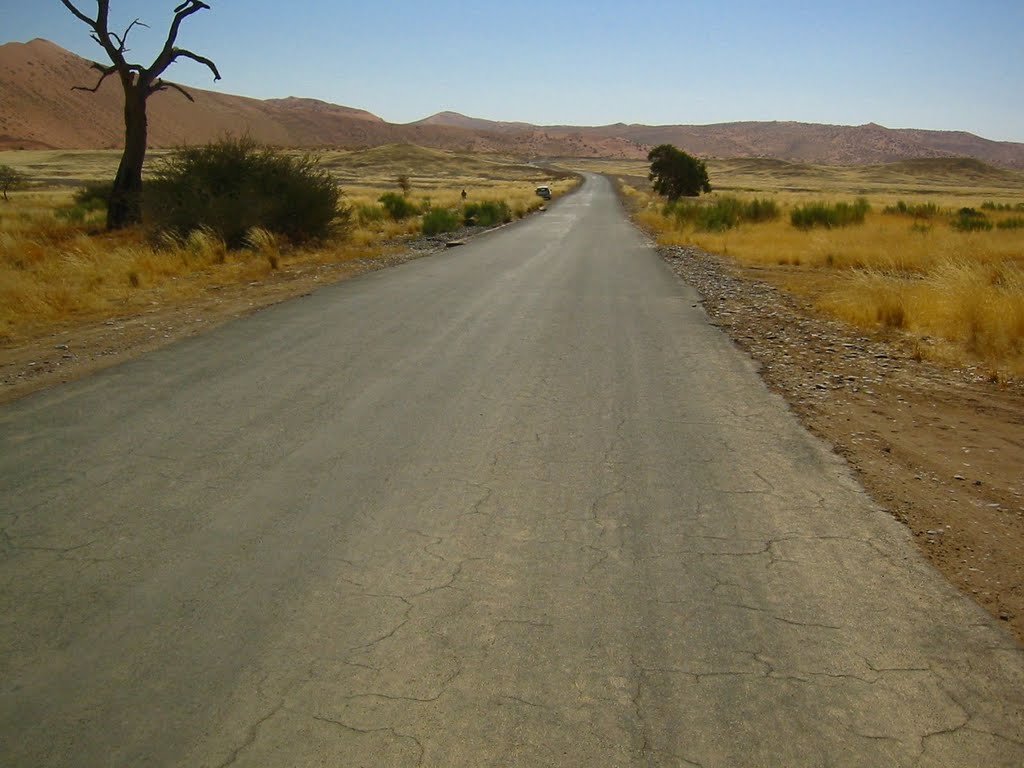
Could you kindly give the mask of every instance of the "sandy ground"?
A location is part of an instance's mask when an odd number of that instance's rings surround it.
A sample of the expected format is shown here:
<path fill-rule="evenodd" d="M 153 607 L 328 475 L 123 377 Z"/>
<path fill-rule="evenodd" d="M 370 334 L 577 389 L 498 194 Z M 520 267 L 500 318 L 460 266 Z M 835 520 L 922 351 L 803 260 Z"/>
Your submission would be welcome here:
<path fill-rule="evenodd" d="M 762 377 L 771 388 L 781 393 L 802 422 L 844 456 L 878 504 L 909 527 L 922 550 L 939 571 L 1024 638 L 1024 387 L 994 384 L 974 370 L 945 370 L 914 359 L 910 346 L 899 338 L 868 338 L 842 325 L 819 318 L 800 300 L 773 287 L 758 270 L 745 270 L 692 248 L 665 248 L 660 250 L 675 272 L 698 289 L 710 319 L 761 364 Z M 65 329 L 0 351 L 0 404 L 44 388 L 70 381 L 284 300 L 310 293 L 320 285 L 430 254 L 444 248 L 443 242 L 418 241 L 405 252 L 374 262 L 280 270 L 261 282 L 217 290 L 182 305 L 153 307 L 148 313 Z"/>

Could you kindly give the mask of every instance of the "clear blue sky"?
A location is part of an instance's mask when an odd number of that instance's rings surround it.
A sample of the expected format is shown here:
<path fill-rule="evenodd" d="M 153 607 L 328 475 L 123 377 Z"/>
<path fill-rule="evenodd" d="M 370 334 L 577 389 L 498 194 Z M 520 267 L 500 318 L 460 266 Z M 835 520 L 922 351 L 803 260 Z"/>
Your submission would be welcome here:
<path fill-rule="evenodd" d="M 368 110 L 392 122 L 408 122 L 448 109 L 479 117 L 546 124 L 707 123 L 747 120 L 783 120 L 969 131 L 992 139 L 1024 142 L 1024 0 L 995 0 L 756 2 L 737 0 L 702 2 L 531 0 L 497 3 L 434 1 L 207 0 L 212 7 L 186 20 L 178 44 L 215 59 L 224 78 L 215 86 L 207 70 L 183 61 L 168 72 L 168 80 L 259 98 L 306 96 Z M 87 58 L 102 59 L 103 52 L 58 0 L 0 0 L 0 43 L 44 37 Z M 133 54 L 147 65 L 161 44 L 177 0 L 112 0 L 113 28 L 122 29 L 137 16 L 154 27 L 131 35 Z M 82 11 L 94 12 L 95 0 L 78 0 Z"/>

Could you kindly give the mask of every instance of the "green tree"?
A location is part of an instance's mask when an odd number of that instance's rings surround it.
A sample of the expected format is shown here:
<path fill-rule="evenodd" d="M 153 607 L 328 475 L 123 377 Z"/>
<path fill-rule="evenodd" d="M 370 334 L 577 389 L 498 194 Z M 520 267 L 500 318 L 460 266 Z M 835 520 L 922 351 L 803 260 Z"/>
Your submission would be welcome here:
<path fill-rule="evenodd" d="M 0 165 L 0 190 L 2 190 L 3 198 L 6 202 L 8 199 L 8 191 L 20 188 L 26 183 L 27 177 L 21 172 L 7 165 Z"/>
<path fill-rule="evenodd" d="M 673 201 L 683 197 L 696 197 L 702 192 L 710 192 L 711 190 L 705 163 L 670 144 L 662 144 L 651 150 L 647 159 L 652 163 L 649 178 L 652 182 L 655 192 Z"/>
<path fill-rule="evenodd" d="M 162 50 L 149 67 L 129 62 L 126 58 L 128 36 L 135 26 L 147 26 L 136 18 L 121 35 L 109 29 L 109 0 L 96 0 L 96 17 L 88 16 L 69 0 L 60 1 L 77 18 L 89 27 L 92 39 L 102 47 L 112 63 L 108 66 L 98 63 L 92 65 L 101 75 L 95 87 L 75 86 L 76 90 L 97 91 L 108 76 L 116 75 L 120 81 L 124 94 L 125 145 L 108 204 L 107 227 L 112 230 L 139 223 L 142 218 L 142 172 L 148 141 L 147 100 L 155 92 L 170 89 L 178 91 L 190 101 L 194 98 L 180 86 L 163 80 L 161 76 L 170 65 L 182 57 L 208 67 L 217 81 L 221 78 L 216 66 L 210 59 L 188 50 L 176 47 L 176 40 L 182 21 L 197 12 L 211 7 L 200 0 L 185 0 L 177 6 Z"/>

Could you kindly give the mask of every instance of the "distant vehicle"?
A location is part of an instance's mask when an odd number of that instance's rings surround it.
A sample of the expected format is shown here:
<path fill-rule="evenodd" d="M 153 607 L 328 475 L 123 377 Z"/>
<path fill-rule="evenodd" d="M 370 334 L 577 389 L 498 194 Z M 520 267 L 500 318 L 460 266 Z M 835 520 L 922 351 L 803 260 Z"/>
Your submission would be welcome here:
<path fill-rule="evenodd" d="M 552 196 L 551 189 L 547 186 L 539 186 L 536 190 L 536 194 L 546 200 L 550 200 Z"/>

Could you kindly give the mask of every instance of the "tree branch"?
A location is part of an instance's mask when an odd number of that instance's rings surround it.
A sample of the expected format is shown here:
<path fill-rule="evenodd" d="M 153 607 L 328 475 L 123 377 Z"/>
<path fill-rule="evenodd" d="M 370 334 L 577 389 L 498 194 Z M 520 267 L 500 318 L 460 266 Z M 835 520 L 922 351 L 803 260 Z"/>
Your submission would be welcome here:
<path fill-rule="evenodd" d="M 180 14 L 187 9 L 187 13 L 183 14 L 182 18 L 203 8 L 209 9 L 209 6 L 201 0 L 186 0 L 174 9 L 175 14 Z"/>
<path fill-rule="evenodd" d="M 90 37 L 105 50 L 107 54 L 115 65 L 122 67 L 126 64 L 123 54 L 125 49 L 122 39 L 118 39 L 121 46 L 120 48 L 115 47 L 112 41 L 108 26 L 109 10 L 109 0 L 97 0 L 97 14 L 95 19 L 86 15 L 81 11 L 69 0 L 61 0 L 62 4 L 77 18 L 87 25 L 92 31 Z M 112 36 L 117 39 L 117 34 Z"/>
<path fill-rule="evenodd" d="M 191 94 L 182 87 L 174 83 L 164 81 L 161 79 L 157 79 L 150 87 L 150 93 L 154 93 L 161 90 L 172 89 L 177 91 L 186 97 L 190 102 L 194 102 L 195 100 Z"/>
<path fill-rule="evenodd" d="M 201 10 L 211 7 L 201 0 L 187 0 L 175 8 L 175 16 L 171 24 L 164 47 L 150 68 L 151 75 L 157 78 L 175 58 L 175 43 L 181 25 L 185 18 Z"/>
<path fill-rule="evenodd" d="M 210 69 L 214 76 L 215 81 L 219 81 L 221 77 L 217 68 L 213 61 L 207 58 L 194 53 L 188 50 L 175 48 L 172 52 L 171 62 L 181 57 L 190 59 L 198 63 L 206 66 Z"/>
<path fill-rule="evenodd" d="M 107 67 L 95 62 L 90 67 L 102 73 L 100 78 L 95 87 L 91 88 L 83 86 L 73 86 L 71 90 L 78 90 L 96 93 L 99 89 L 106 78 L 118 71 L 118 67 L 114 65 Z"/>
<path fill-rule="evenodd" d="M 78 9 L 68 0 L 60 0 L 67 9 L 80 20 L 95 30 L 98 21 L 87 16 Z"/>
<path fill-rule="evenodd" d="M 122 35 L 118 35 L 112 32 L 111 35 L 119 44 L 119 51 L 123 53 L 127 52 L 126 43 L 127 38 L 133 27 L 138 26 L 149 28 L 150 26 L 140 21 L 137 17 L 128 27 Z"/>

